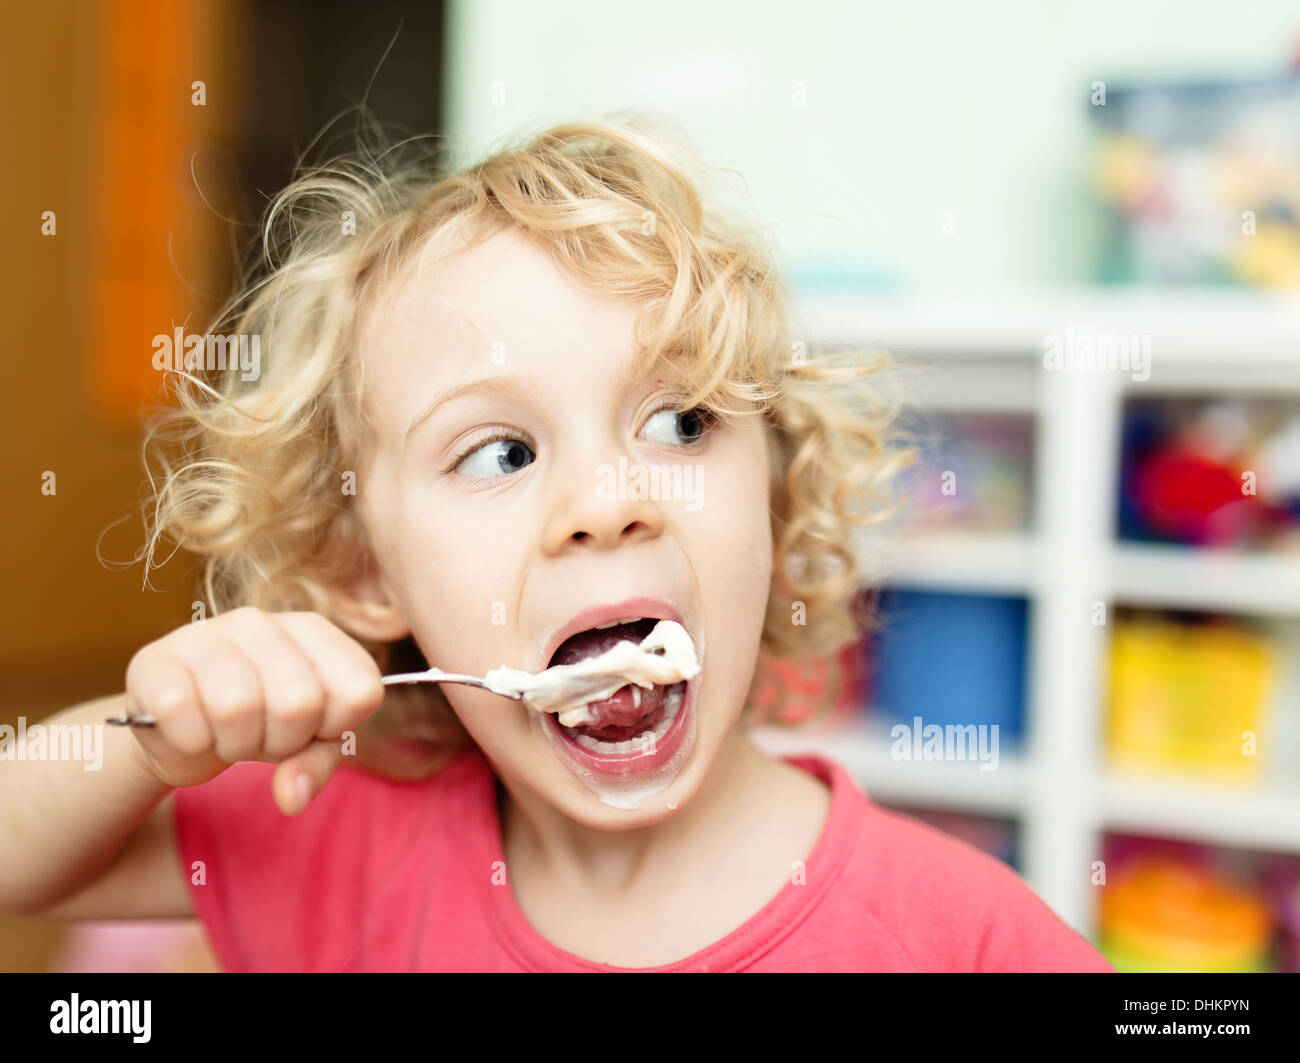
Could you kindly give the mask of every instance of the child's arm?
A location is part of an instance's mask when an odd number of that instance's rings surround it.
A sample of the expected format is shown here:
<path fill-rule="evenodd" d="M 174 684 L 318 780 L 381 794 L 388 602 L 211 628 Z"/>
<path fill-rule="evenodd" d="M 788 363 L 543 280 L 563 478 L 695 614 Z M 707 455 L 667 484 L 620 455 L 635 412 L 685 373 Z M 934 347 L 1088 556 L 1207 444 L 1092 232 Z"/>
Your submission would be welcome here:
<path fill-rule="evenodd" d="M 0 891 L 0 909 L 74 919 L 173 917 L 192 913 L 172 831 L 171 789 L 205 783 L 242 759 L 279 764 L 272 783 L 275 802 L 287 816 L 299 811 L 296 784 L 306 781 L 317 794 L 341 761 L 340 736 L 356 729 L 379 706 L 384 693 L 377 664 L 361 646 L 320 615 L 304 613 L 271 614 L 243 608 L 202 624 L 184 626 L 138 652 L 127 669 L 127 693 L 67 710 L 41 724 L 97 725 L 103 743 L 100 770 L 85 771 L 86 760 L 14 759 L 0 767 Z M 156 727 L 127 730 L 104 725 L 105 718 L 125 712 L 153 715 Z"/>
<path fill-rule="evenodd" d="M 100 725 L 102 763 L 99 770 L 86 770 L 86 760 L 8 760 L 0 771 L 0 850 L 10 857 L 0 862 L 0 909 L 70 919 L 182 917 L 193 914 L 171 834 L 171 787 L 159 781 L 142 763 L 136 742 L 128 730 L 103 725 L 105 718 L 124 712 L 124 694 L 82 704 L 41 721 L 41 725 Z"/>

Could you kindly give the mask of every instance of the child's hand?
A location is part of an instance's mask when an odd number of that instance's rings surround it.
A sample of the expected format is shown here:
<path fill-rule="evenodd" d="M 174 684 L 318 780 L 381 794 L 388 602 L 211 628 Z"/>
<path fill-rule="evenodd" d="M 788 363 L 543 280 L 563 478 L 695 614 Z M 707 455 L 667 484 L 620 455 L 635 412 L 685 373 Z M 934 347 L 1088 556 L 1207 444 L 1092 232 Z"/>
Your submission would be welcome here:
<path fill-rule="evenodd" d="M 270 613 L 243 607 L 213 619 L 182 627 L 138 651 L 129 664 L 126 676 L 127 712 L 153 715 L 156 727 L 133 729 L 145 765 L 161 782 L 178 787 L 197 785 L 212 778 L 237 761 L 254 760 L 279 764 L 272 781 L 276 803 L 286 815 L 296 814 L 304 804 L 302 786 L 308 787 L 306 797 L 319 793 L 342 758 L 340 738 L 346 730 L 355 732 L 384 699 L 380 669 L 366 649 L 321 615 L 312 612 Z"/>

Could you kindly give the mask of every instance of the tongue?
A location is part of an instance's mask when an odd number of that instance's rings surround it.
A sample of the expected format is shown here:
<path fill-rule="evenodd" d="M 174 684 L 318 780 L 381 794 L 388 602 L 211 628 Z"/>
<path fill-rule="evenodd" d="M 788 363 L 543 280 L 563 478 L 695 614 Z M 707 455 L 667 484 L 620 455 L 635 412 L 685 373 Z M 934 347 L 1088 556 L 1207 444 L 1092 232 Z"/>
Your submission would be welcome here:
<path fill-rule="evenodd" d="M 574 730 L 602 741 L 626 741 L 657 722 L 663 708 L 664 688 L 658 686 L 648 689 L 628 684 L 607 698 L 589 703 L 587 708 L 592 715 L 592 722 Z M 658 621 L 647 619 L 635 623 L 602 630 L 591 629 L 572 636 L 561 645 L 550 662 L 551 666 L 573 664 L 601 654 L 621 641 L 642 642 Z"/>
<path fill-rule="evenodd" d="M 578 733 L 585 734 L 602 741 L 617 742 L 627 741 L 657 723 L 663 711 L 664 688 L 657 686 L 649 690 L 629 685 L 621 688 L 608 698 L 601 701 L 589 703 L 588 708 L 593 716 L 593 722 L 575 729 Z"/>

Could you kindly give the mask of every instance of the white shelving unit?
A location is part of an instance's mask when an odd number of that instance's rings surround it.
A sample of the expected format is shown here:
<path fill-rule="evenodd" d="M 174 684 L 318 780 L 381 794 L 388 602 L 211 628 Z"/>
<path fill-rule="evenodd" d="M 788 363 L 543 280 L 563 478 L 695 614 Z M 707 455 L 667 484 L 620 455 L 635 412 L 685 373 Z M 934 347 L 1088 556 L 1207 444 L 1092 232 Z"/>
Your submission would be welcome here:
<path fill-rule="evenodd" d="M 1300 762 L 1293 778 L 1248 788 L 1123 775 L 1108 768 L 1101 757 L 1108 630 L 1092 623 L 1093 604 L 1163 607 L 1300 619 L 1300 555 L 1261 556 L 1120 543 L 1114 540 L 1121 407 L 1125 398 L 1200 392 L 1300 396 L 1300 298 L 1224 291 L 1049 291 L 1014 300 L 826 296 L 806 299 L 798 306 L 805 334 L 815 343 L 890 350 L 905 369 L 921 409 L 1021 412 L 1035 417 L 1032 533 L 1020 535 L 926 534 L 891 543 L 864 539 L 863 562 L 871 574 L 899 586 L 1027 596 L 1030 606 L 1024 749 L 1001 753 L 998 770 L 982 773 L 974 763 L 895 761 L 887 739 L 867 729 L 845 732 L 758 728 L 755 740 L 774 753 L 814 749 L 840 760 L 876 800 L 1012 818 L 1019 822 L 1023 874 L 1067 923 L 1095 937 L 1096 897 L 1090 878 L 1104 831 L 1146 833 L 1237 847 L 1300 853 Z M 1150 373 L 1047 370 L 1043 363 L 1046 336 L 1083 333 L 1150 337 Z M 1300 704 L 1281 707 L 1300 718 Z"/>

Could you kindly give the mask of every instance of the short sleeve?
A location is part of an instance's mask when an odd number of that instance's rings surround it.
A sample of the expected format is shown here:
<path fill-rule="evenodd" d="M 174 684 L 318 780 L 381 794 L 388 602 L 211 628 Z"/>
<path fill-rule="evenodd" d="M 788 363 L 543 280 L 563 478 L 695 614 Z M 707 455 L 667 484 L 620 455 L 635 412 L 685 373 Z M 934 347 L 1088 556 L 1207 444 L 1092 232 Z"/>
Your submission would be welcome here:
<path fill-rule="evenodd" d="M 1012 868 L 992 854 L 913 818 L 872 805 L 863 847 L 866 857 L 863 865 L 872 909 L 882 925 L 889 928 L 908 958 L 909 969 L 927 972 L 1108 972 L 1114 970 L 1094 947 L 1055 913 Z"/>
<path fill-rule="evenodd" d="M 987 869 L 991 887 L 985 909 L 985 930 L 977 954 L 977 970 L 984 972 L 1081 973 L 1114 973 L 1114 969 L 1091 943 L 1066 923 L 1011 869 L 990 857 L 995 866 Z"/>

